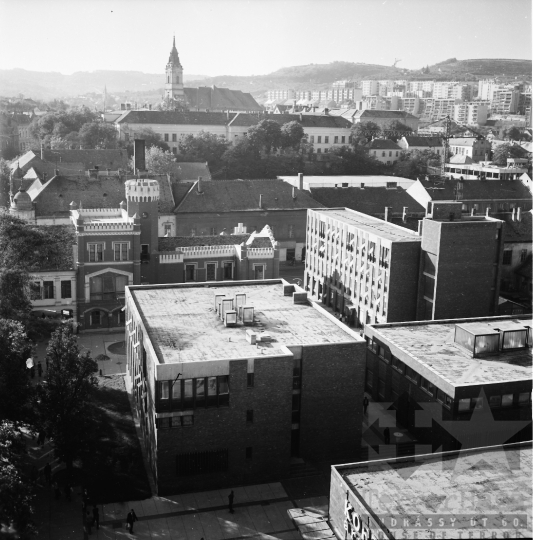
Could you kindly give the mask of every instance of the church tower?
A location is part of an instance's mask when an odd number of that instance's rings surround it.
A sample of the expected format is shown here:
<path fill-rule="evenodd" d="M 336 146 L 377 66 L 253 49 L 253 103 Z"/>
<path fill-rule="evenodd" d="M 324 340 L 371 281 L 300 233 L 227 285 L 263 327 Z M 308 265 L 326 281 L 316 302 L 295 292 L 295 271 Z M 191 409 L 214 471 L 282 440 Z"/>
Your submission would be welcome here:
<path fill-rule="evenodd" d="M 183 68 L 180 62 L 175 43 L 175 38 L 174 36 L 173 43 L 168 62 L 166 66 L 165 97 L 165 99 L 178 99 L 183 98 L 184 94 L 183 85 Z"/>

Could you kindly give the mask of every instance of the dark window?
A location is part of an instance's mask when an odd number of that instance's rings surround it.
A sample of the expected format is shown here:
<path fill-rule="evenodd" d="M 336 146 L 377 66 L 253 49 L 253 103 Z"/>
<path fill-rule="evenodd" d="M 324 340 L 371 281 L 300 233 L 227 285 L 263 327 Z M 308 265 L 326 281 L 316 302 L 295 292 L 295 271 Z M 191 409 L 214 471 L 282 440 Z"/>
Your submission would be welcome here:
<path fill-rule="evenodd" d="M 292 423 L 299 423 L 300 421 L 300 394 L 293 394 L 292 399 Z"/>
<path fill-rule="evenodd" d="M 41 289 L 40 282 L 31 282 L 30 285 L 30 298 L 33 300 L 38 300 L 42 299 L 42 293 Z"/>
<path fill-rule="evenodd" d="M 183 404 L 184 408 L 193 408 L 194 390 L 194 385 L 193 387 L 194 379 L 188 379 L 183 381 Z"/>
<path fill-rule="evenodd" d="M 205 406 L 205 400 L 206 396 L 205 387 L 205 378 L 195 378 L 196 383 L 195 388 L 195 406 L 200 407 Z"/>
<path fill-rule="evenodd" d="M 253 450 L 252 447 L 246 447 L 246 451 L 245 456 L 246 454 L 246 459 L 252 459 Z"/>
<path fill-rule="evenodd" d="M 254 386 L 254 373 L 248 373 L 247 376 L 247 387 L 249 388 L 253 388 Z"/>
<path fill-rule="evenodd" d="M 128 244 L 126 243 L 115 243 L 113 247 L 114 247 L 114 260 L 117 261 L 124 261 L 128 259 Z"/>
<path fill-rule="evenodd" d="M 127 284 L 127 277 L 125 276 L 108 273 L 103 275 L 90 278 L 90 290 L 91 300 L 115 300 L 118 298 L 124 298 L 125 288 Z"/>
<path fill-rule="evenodd" d="M 177 141 L 177 134 L 173 133 L 172 136 L 172 141 L 175 142 Z"/>
<path fill-rule="evenodd" d="M 54 299 L 54 282 L 52 281 L 44 281 L 43 284 L 43 299 Z"/>
<path fill-rule="evenodd" d="M 443 404 L 448 408 L 451 408 L 452 402 L 452 401 L 451 397 L 446 394 L 441 390 L 437 388 L 437 400 Z"/>
<path fill-rule="evenodd" d="M 338 136 L 334 136 L 334 144 L 338 144 L 338 140 L 339 138 Z"/>
<path fill-rule="evenodd" d="M 520 262 L 525 262 L 525 261 L 527 257 L 527 249 L 522 249 L 520 253 Z"/>
<path fill-rule="evenodd" d="M 329 136 L 325 136 L 324 139 L 324 141 L 327 145 L 329 142 Z"/>
<path fill-rule="evenodd" d="M 218 388 L 219 406 L 229 406 L 229 376 L 220 376 L 217 378 L 218 382 Z"/>
<path fill-rule="evenodd" d="M 233 279 L 233 263 L 229 262 L 224 262 L 223 265 L 223 270 L 224 280 L 228 280 Z"/>
<path fill-rule="evenodd" d="M 502 399 L 501 406 L 504 407 L 511 407 L 513 404 L 513 394 L 504 394 L 503 396 L 502 394 Z"/>
<path fill-rule="evenodd" d="M 489 406 L 492 408 L 497 408 L 501 407 L 501 395 L 496 395 L 498 396 L 490 396 L 489 399 Z"/>
<path fill-rule="evenodd" d="M 417 384 L 418 383 L 419 375 L 418 373 L 408 366 L 406 366 L 405 371 L 405 376 Z"/>
<path fill-rule="evenodd" d="M 218 472 L 226 471 L 228 468 L 228 449 L 215 451 L 205 452 L 197 452 L 180 454 L 176 456 L 176 474 L 179 476 L 184 476 L 198 474 Z"/>
<path fill-rule="evenodd" d="M 317 136 L 317 143 L 321 143 L 321 136 Z"/>
<path fill-rule="evenodd" d="M 91 313 L 91 324 L 93 325 L 97 325 L 101 324 L 101 312 L 97 310 Z"/>
<path fill-rule="evenodd" d="M 71 281 L 69 280 L 67 281 L 61 281 L 61 298 L 70 298 L 72 297 L 71 290 Z"/>
<path fill-rule="evenodd" d="M 186 281 L 194 281 L 195 279 L 195 265 L 190 264 L 186 264 L 188 265 L 185 265 L 185 277 Z"/>
<path fill-rule="evenodd" d="M 503 253 L 503 259 L 502 264 L 505 265 L 510 265 L 512 261 L 512 250 L 504 250 Z"/>
<path fill-rule="evenodd" d="M 345 143 L 345 136 L 342 136 L 341 139 L 341 143 Z"/>
<path fill-rule="evenodd" d="M 88 245 L 89 251 L 89 261 L 92 262 L 96 262 L 103 261 L 103 244 L 90 244 Z"/>
<path fill-rule="evenodd" d="M 141 244 L 141 261 L 142 261 L 146 262 L 150 260 L 149 245 L 147 244 Z"/>
<path fill-rule="evenodd" d="M 395 356 L 391 356 L 391 361 L 392 367 L 398 371 L 403 374 L 405 370 L 405 364 L 397 358 Z"/>
<path fill-rule="evenodd" d="M 254 415 L 254 414 L 253 410 L 247 410 L 246 413 L 246 422 L 249 423 L 253 423 Z"/>
<path fill-rule="evenodd" d="M 164 141 L 167 142 L 169 141 L 169 134 L 164 134 Z"/>
<path fill-rule="evenodd" d="M 433 396 L 435 387 L 432 383 L 423 377 L 421 377 L 421 387 L 428 393 Z"/>

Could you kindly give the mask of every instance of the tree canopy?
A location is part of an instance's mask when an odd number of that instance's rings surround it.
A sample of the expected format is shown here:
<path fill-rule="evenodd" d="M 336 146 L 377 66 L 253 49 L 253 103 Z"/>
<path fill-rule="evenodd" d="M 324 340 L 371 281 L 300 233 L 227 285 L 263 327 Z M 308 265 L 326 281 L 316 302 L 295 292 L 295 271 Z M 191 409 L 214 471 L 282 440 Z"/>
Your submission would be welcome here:
<path fill-rule="evenodd" d="M 174 168 L 175 156 L 167 150 L 167 151 L 162 150 L 160 147 L 153 145 L 146 149 L 145 153 L 146 167 L 149 172 L 155 174 L 170 174 Z"/>
<path fill-rule="evenodd" d="M 112 149 L 117 147 L 117 142 L 116 131 L 113 126 L 102 122 L 89 122 L 91 123 L 86 123 L 79 129 L 79 143 L 86 149 Z"/>
<path fill-rule="evenodd" d="M 363 146 L 355 146 L 351 148 L 347 146 L 332 149 L 330 153 L 336 159 L 331 163 L 330 174 L 347 175 L 378 174 L 383 170 L 383 165 L 372 156 L 371 157 Z"/>
<path fill-rule="evenodd" d="M 154 145 L 164 151 L 171 150 L 168 144 L 162 140 L 161 136 L 149 128 L 143 128 L 140 130 L 135 132 L 135 139 L 143 139 L 145 142 L 145 147 L 148 148 Z M 127 146 L 128 153 L 130 156 L 133 155 L 133 140 Z"/>
<path fill-rule="evenodd" d="M 298 149 L 302 140 L 305 136 L 304 130 L 302 126 L 299 122 L 295 121 L 290 122 L 286 123 L 281 126 L 281 146 L 284 148 L 289 148 Z"/>
<path fill-rule="evenodd" d="M 493 162 L 498 165 L 503 166 L 507 164 L 507 158 L 520 158 L 524 157 L 526 153 L 524 149 L 518 145 L 514 145 L 509 143 L 505 143 L 497 146 L 493 153 Z"/>
<path fill-rule="evenodd" d="M 188 135 L 181 138 L 178 143 L 179 157 L 179 161 L 186 161 L 207 162 L 211 169 L 215 169 L 221 166 L 222 162 L 222 157 L 231 144 L 222 136 L 203 131 L 201 131 L 196 135 Z"/>
<path fill-rule="evenodd" d="M 63 138 L 68 134 L 72 132 L 78 132 L 84 124 L 98 121 L 98 115 L 86 107 L 76 107 L 66 111 L 50 112 L 33 120 L 29 127 L 29 131 L 34 138 L 48 142 L 52 136 Z"/>
<path fill-rule="evenodd" d="M 360 146 L 364 146 L 368 142 L 374 137 L 379 137 L 382 132 L 380 126 L 373 122 L 370 121 L 366 122 L 360 122 L 353 125 L 351 129 L 351 139 L 353 147 Z"/>
<path fill-rule="evenodd" d="M 440 155 L 430 150 L 413 150 L 408 152 L 401 152 L 398 160 L 394 164 L 394 170 L 397 175 L 409 178 L 413 178 L 419 175 L 427 174 L 427 166 L 439 166 L 441 158 Z"/>
<path fill-rule="evenodd" d="M 247 134 L 248 139 L 253 146 L 259 150 L 263 151 L 267 154 L 270 154 L 272 150 L 276 150 L 282 146 L 282 134 L 281 127 L 277 121 L 264 119 L 248 129 Z"/>

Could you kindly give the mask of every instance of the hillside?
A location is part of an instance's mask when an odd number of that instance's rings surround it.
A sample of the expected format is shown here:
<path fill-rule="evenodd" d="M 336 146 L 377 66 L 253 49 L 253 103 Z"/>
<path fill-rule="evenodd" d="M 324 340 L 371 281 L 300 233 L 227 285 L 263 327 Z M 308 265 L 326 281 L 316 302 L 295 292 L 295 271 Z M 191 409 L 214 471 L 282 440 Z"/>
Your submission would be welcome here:
<path fill-rule="evenodd" d="M 453 58 L 428 67 L 430 72 L 423 75 L 420 70 L 407 70 L 397 67 L 361 63 L 341 62 L 284 67 L 270 74 L 257 76 L 239 76 L 231 75 L 210 77 L 185 73 L 185 84 L 193 87 L 202 85 L 209 86 L 214 85 L 252 93 L 255 97 L 260 97 L 268 89 L 290 88 L 299 89 L 323 89 L 334 81 L 343 79 L 356 80 L 373 78 L 380 79 L 441 79 L 474 80 L 493 77 L 501 77 L 507 79 L 531 80 L 531 61 L 511 59 L 475 59 L 459 60 Z M 111 71 L 77 72 L 71 75 L 49 72 L 37 72 L 20 69 L 0 70 L 0 96 L 14 96 L 20 93 L 38 99 L 49 99 L 74 96 L 91 92 L 102 92 L 105 85 L 109 93 L 139 92 L 160 94 L 164 84 L 164 74 L 149 74 L 133 71 Z"/>

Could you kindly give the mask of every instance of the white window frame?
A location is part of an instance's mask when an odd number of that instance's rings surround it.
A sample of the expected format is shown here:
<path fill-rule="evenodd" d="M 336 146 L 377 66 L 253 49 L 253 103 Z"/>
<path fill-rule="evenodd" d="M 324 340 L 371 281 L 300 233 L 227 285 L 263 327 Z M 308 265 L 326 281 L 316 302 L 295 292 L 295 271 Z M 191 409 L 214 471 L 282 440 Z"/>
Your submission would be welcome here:
<path fill-rule="evenodd" d="M 104 242 L 89 242 L 91 243 L 87 243 L 87 249 L 89 256 L 89 262 L 104 262 L 105 260 L 105 256 L 104 256 L 106 248 L 106 243 Z M 103 246 L 102 247 L 102 258 L 101 260 L 97 260 L 91 261 L 90 256 L 91 258 L 91 246 L 97 246 L 99 245 Z M 97 250 L 95 247 L 95 258 L 96 256 Z"/>
<path fill-rule="evenodd" d="M 263 269 L 262 273 L 263 273 L 262 281 L 263 280 L 265 279 L 265 269 L 266 265 L 264 264 L 253 264 L 252 266 L 254 278 L 252 279 L 260 279 L 255 277 L 256 275 L 256 268 L 258 267 L 262 267 Z"/>
<path fill-rule="evenodd" d="M 116 262 L 125 261 L 130 260 L 130 242 L 128 241 L 117 241 L 112 243 L 113 257 L 113 261 Z M 127 250 L 126 257 L 124 260 L 122 257 L 122 249 L 119 250 L 120 257 L 117 261 L 116 257 L 115 246 L 118 245 L 122 245 L 124 244 L 128 245 L 127 246 Z"/>
<path fill-rule="evenodd" d="M 195 282 L 197 281 L 198 263 L 185 263 L 184 266 L 184 282 Z M 187 277 L 187 266 L 193 266 L 194 268 L 194 276 L 193 280 L 188 280 Z"/>

